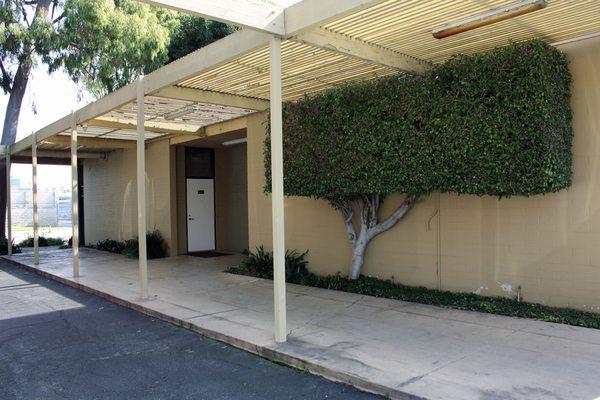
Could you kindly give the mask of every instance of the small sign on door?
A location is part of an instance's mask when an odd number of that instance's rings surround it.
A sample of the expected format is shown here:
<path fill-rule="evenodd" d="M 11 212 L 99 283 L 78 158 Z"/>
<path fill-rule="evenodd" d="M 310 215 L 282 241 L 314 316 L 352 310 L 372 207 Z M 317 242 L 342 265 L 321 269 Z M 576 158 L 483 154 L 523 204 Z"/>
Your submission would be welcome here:
<path fill-rule="evenodd" d="M 203 190 L 198 190 L 198 194 L 203 194 L 206 192 Z"/>

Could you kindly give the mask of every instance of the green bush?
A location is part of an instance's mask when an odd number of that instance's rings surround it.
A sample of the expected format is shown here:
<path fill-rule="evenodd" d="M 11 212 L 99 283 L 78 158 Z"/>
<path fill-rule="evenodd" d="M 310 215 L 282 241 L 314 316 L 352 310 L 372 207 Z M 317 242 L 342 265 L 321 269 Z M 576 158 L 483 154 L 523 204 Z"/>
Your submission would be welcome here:
<path fill-rule="evenodd" d="M 273 279 L 273 253 L 265 250 L 263 246 L 258 246 L 255 253 L 249 251 L 240 267 L 250 275 L 266 279 Z M 285 256 L 285 269 L 286 281 L 294 282 L 299 280 L 308 273 L 307 266 L 309 262 L 304 259 L 309 252 L 300 253 L 295 250 L 291 251 L 287 249 Z"/>
<path fill-rule="evenodd" d="M 108 251 L 113 253 L 122 254 L 133 258 L 137 258 L 139 254 L 139 244 L 137 238 L 134 238 L 123 242 L 115 241 L 117 240 L 106 239 L 97 243 L 93 248 L 104 251 Z M 146 234 L 147 246 L 147 258 L 152 259 L 163 258 L 167 256 L 168 247 L 164 239 L 158 230 L 155 230 Z"/>
<path fill-rule="evenodd" d="M 38 236 L 38 244 L 40 247 L 57 246 L 61 246 L 65 244 L 65 240 L 61 238 L 55 237 L 50 237 Z M 34 241 L 33 237 L 28 237 L 19 243 L 19 247 L 34 247 Z"/>
<path fill-rule="evenodd" d="M 0 255 L 7 255 L 8 253 L 8 241 L 6 237 L 0 237 Z M 12 250 L 13 254 L 20 253 L 21 253 L 21 247 L 19 244 L 15 244 L 13 239 L 12 244 Z"/>
<path fill-rule="evenodd" d="M 100 241 L 95 245 L 91 246 L 91 247 L 101 251 L 105 251 L 113 253 L 122 254 L 125 248 L 124 242 L 120 242 L 115 240 L 109 239 L 104 240 Z"/>
<path fill-rule="evenodd" d="M 308 271 L 307 263 L 304 259 L 305 254 L 294 251 L 288 253 L 297 255 L 294 259 L 299 259 L 301 264 L 294 274 L 288 272 L 288 262 L 286 256 L 286 282 L 315 287 L 397 300 L 427 304 L 515 317 L 528 318 L 591 328 L 600 329 L 600 314 L 565 308 L 551 307 L 535 303 L 521 302 L 511 298 L 483 296 L 470 293 L 457 293 L 403 285 L 392 281 L 362 276 L 355 280 L 349 279 L 338 274 L 327 276 L 319 276 Z M 226 272 L 268 279 L 272 279 L 272 254 L 266 251 L 260 246 L 255 253 L 250 253 L 246 260 L 238 267 L 229 268 Z"/>
<path fill-rule="evenodd" d="M 335 205 L 364 195 L 400 193 L 420 195 L 435 191 L 497 196 L 530 195 L 557 191 L 572 185 L 571 78 L 566 57 L 563 53 L 539 40 L 514 44 L 474 56 L 458 56 L 433 68 L 423 76 L 396 76 L 345 85 L 284 105 L 283 113 L 284 169 L 284 185 L 286 194 L 326 199 Z M 266 191 L 270 191 L 270 144 L 268 136 L 265 142 Z"/>

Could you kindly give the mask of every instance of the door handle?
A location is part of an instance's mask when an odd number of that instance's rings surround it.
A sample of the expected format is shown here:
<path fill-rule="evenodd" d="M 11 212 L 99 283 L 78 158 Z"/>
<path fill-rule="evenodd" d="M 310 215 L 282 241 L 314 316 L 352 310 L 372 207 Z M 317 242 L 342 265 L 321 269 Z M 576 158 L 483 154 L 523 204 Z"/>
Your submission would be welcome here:
<path fill-rule="evenodd" d="M 190 217 L 187 219 L 191 221 L 196 220 L 194 218 Z"/>

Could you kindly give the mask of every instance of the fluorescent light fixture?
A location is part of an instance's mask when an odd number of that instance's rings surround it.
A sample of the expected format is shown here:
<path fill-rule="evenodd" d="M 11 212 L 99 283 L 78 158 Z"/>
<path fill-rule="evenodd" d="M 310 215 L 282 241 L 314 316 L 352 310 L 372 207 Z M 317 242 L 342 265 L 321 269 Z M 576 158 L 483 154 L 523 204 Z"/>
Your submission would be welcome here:
<path fill-rule="evenodd" d="M 178 118 L 180 118 L 186 115 L 193 113 L 198 110 L 198 105 L 196 104 L 192 104 L 181 108 L 167 113 L 162 116 L 166 120 L 174 120 Z"/>
<path fill-rule="evenodd" d="M 225 146 L 228 146 L 245 143 L 247 142 L 247 138 L 239 138 L 241 139 L 230 140 L 232 141 L 228 141 L 221 143 Z"/>
<path fill-rule="evenodd" d="M 525 14 L 542 9 L 547 6 L 546 0 L 521 0 L 505 6 L 493 9 L 473 16 L 449 23 L 445 24 L 433 29 L 432 34 L 436 39 L 440 39 L 488 25 Z"/>

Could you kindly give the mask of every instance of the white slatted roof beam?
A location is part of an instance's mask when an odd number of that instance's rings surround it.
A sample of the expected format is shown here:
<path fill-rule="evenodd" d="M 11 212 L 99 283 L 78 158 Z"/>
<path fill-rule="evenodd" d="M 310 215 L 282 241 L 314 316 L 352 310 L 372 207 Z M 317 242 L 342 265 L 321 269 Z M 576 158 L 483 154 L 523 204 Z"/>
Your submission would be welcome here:
<path fill-rule="evenodd" d="M 153 93 L 154 96 L 172 99 L 183 100 L 221 105 L 249 109 L 261 111 L 269 108 L 269 101 L 245 96 L 241 96 L 205 90 L 182 87 L 174 86 L 170 86 Z"/>
<path fill-rule="evenodd" d="M 375 45 L 321 28 L 317 28 L 300 34 L 290 39 L 298 42 L 317 47 L 332 50 L 343 54 L 349 56 L 373 62 L 382 65 L 399 69 L 404 72 L 421 74 L 426 70 L 431 67 L 431 63 L 379 46 Z"/>
<path fill-rule="evenodd" d="M 218 21 L 237 25 L 255 30 L 281 35 L 285 35 L 284 16 L 284 8 L 270 1 L 252 0 L 150 0 L 139 0 L 146 3 Z"/>

